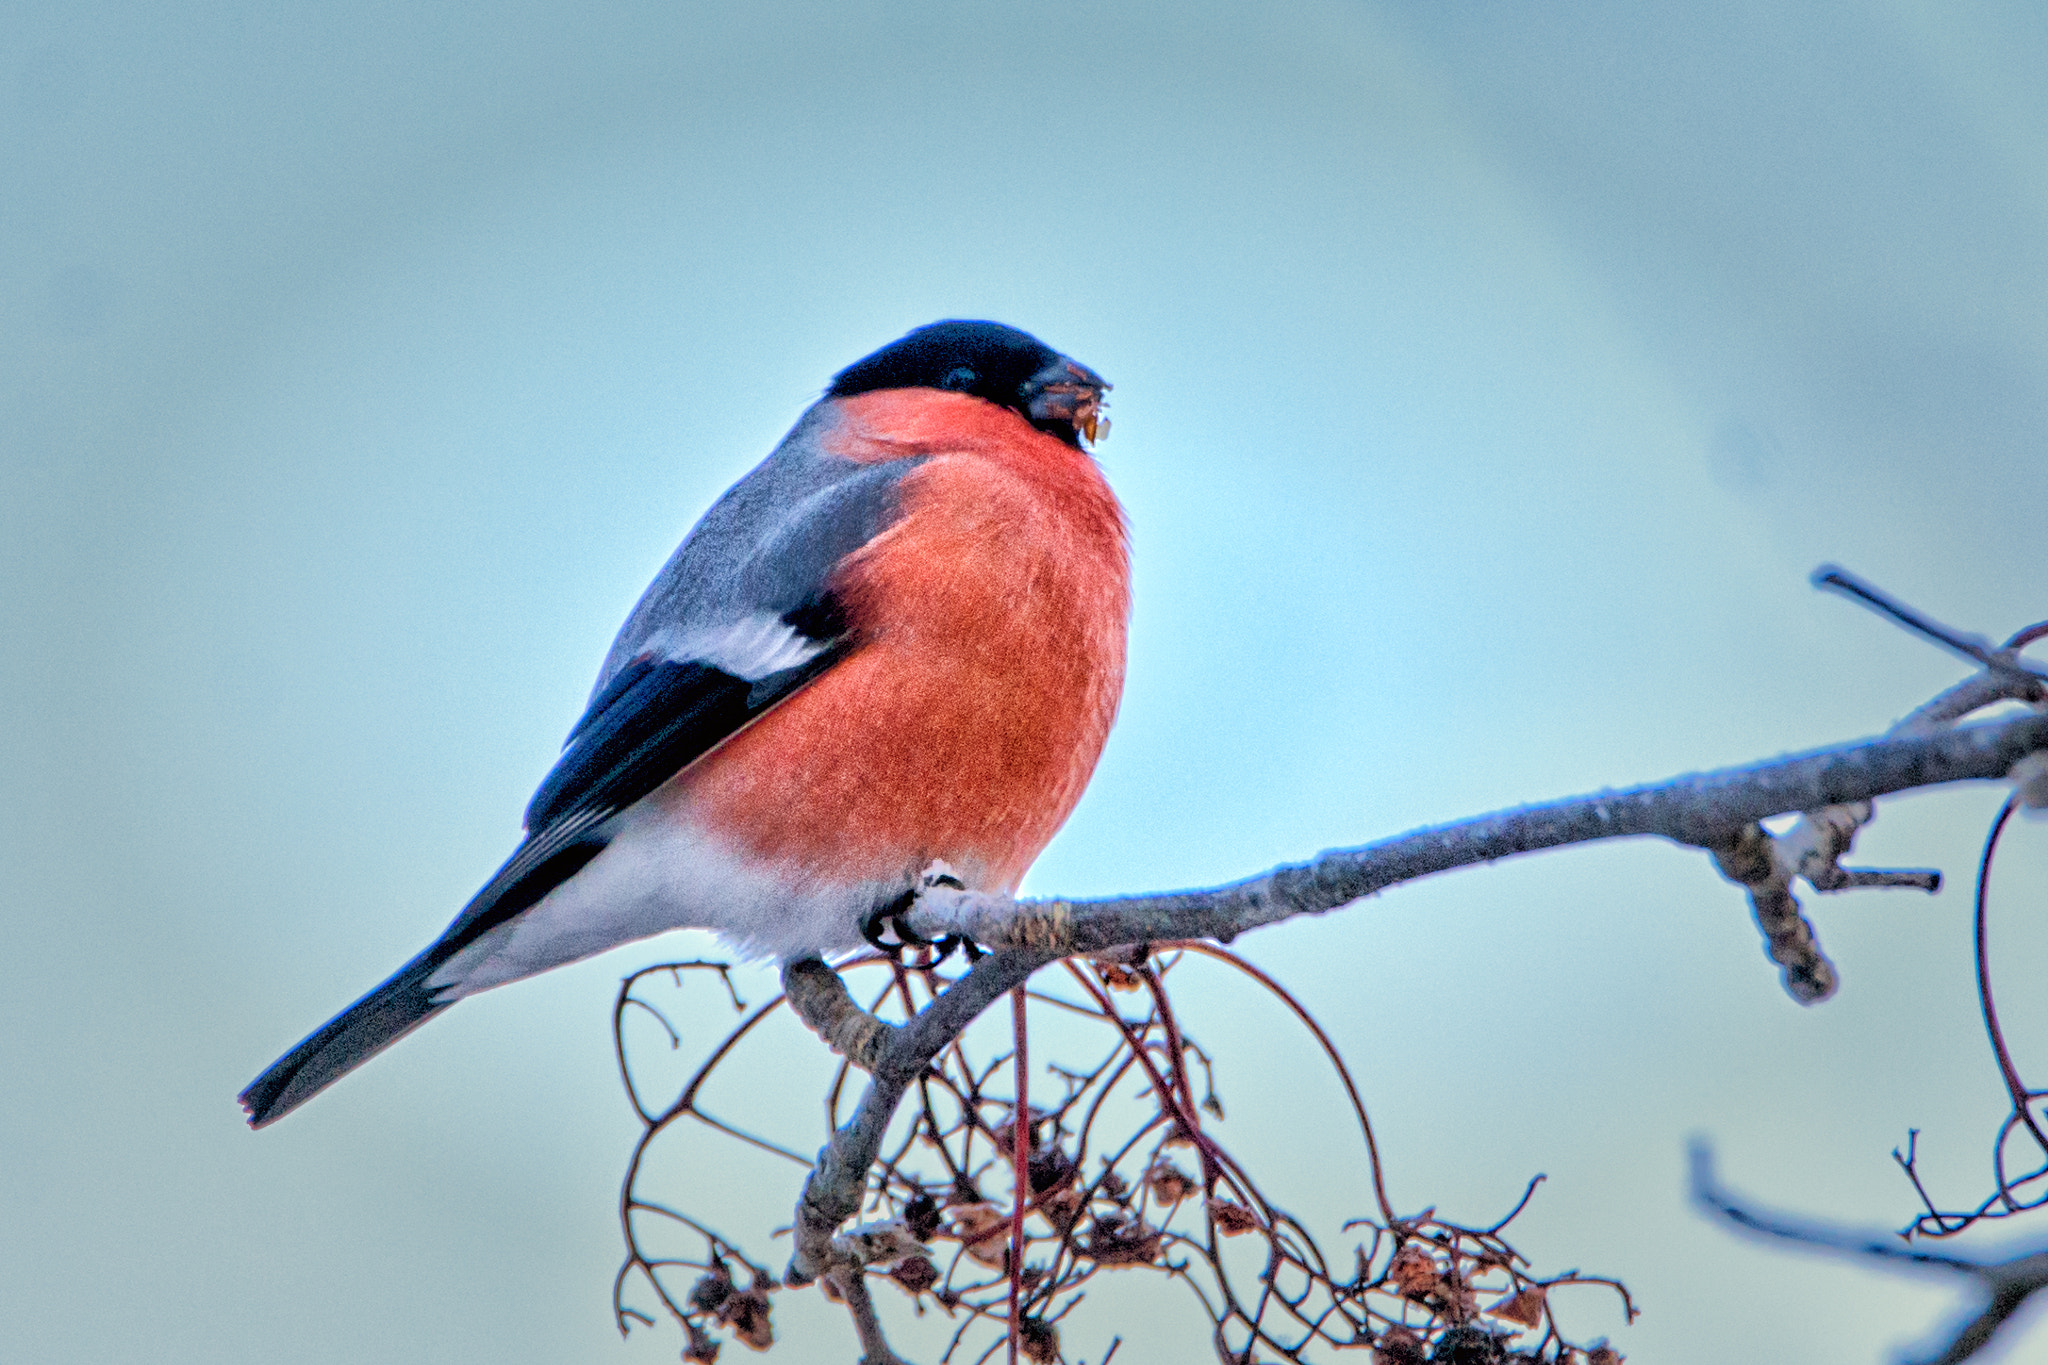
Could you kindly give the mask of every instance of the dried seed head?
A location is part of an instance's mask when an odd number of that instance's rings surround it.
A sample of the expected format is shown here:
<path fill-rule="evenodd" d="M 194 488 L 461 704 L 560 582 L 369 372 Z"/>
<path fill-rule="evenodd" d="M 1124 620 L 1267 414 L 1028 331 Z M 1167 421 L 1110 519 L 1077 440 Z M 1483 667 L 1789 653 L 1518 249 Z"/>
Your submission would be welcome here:
<path fill-rule="evenodd" d="M 715 1310 L 733 1293 L 734 1286 L 728 1268 L 721 1260 L 694 1283 L 688 1297 L 692 1307 L 708 1313 Z"/>
<path fill-rule="evenodd" d="M 1256 1230 L 1259 1226 L 1259 1220 L 1252 1211 L 1231 1201 L 1222 1199 L 1212 1199 L 1207 1206 L 1218 1230 L 1227 1236 L 1233 1236 Z"/>
<path fill-rule="evenodd" d="M 697 1322 L 686 1320 L 684 1324 L 687 1335 L 687 1344 L 681 1356 L 684 1365 L 714 1365 L 720 1349 L 720 1344 L 712 1339 Z"/>
<path fill-rule="evenodd" d="M 1058 1333 L 1055 1326 L 1040 1319 L 1027 1317 L 1018 1321 L 1019 1351 L 1033 1365 L 1056 1365 L 1060 1358 Z"/>
<path fill-rule="evenodd" d="M 1086 1240 L 1077 1244 L 1082 1254 L 1105 1266 L 1121 1266 L 1149 1264 L 1158 1258 L 1162 1233 L 1137 1220 L 1126 1221 L 1122 1215 L 1110 1214 L 1096 1219 Z"/>
<path fill-rule="evenodd" d="M 1411 1328 L 1396 1325 L 1386 1329 L 1374 1344 L 1373 1365 L 1426 1365 L 1425 1340 Z"/>
<path fill-rule="evenodd" d="M 1037 1202 L 1036 1209 L 1061 1232 L 1069 1231 L 1078 1219 L 1086 1202 L 1086 1193 L 1078 1185 L 1071 1184 L 1042 1197 Z"/>
<path fill-rule="evenodd" d="M 729 1326 L 737 1339 L 755 1351 L 767 1351 L 774 1341 L 767 1291 L 757 1278 L 756 1284 L 745 1291 L 734 1293 L 721 1304 L 716 1315 L 719 1321 Z"/>
<path fill-rule="evenodd" d="M 1030 1157 L 1027 1166 L 1030 1188 L 1035 1196 L 1072 1184 L 1078 1174 L 1079 1166 L 1073 1156 L 1057 1145 L 1052 1145 Z"/>
<path fill-rule="evenodd" d="M 900 1262 L 889 1272 L 889 1276 L 913 1296 L 932 1287 L 940 1278 L 935 1266 L 929 1259 L 920 1256 L 907 1258 Z"/>
<path fill-rule="evenodd" d="M 1000 1118 L 991 1125 L 991 1138 L 998 1153 L 1006 1158 L 1011 1156 L 1014 1146 L 1014 1138 L 1018 1125 L 1016 1113 L 1013 1107 L 1005 1110 Z M 1027 1156 L 1038 1152 L 1041 1144 L 1039 1129 L 1043 1117 L 1035 1109 L 1027 1108 L 1024 1125 L 1026 1134 Z"/>
<path fill-rule="evenodd" d="M 1410 1298 L 1420 1300 L 1439 1289 L 1442 1284 L 1441 1268 L 1432 1256 L 1418 1244 L 1411 1242 L 1399 1247 L 1387 1267 L 1386 1279 L 1400 1293 Z"/>
<path fill-rule="evenodd" d="M 1145 1180 L 1153 1197 L 1161 1203 L 1172 1205 L 1184 1200 L 1195 1188 L 1194 1179 L 1162 1154 L 1154 1162 L 1146 1173 Z"/>
<path fill-rule="evenodd" d="M 1448 1329 L 1439 1338 L 1429 1358 L 1433 1365 L 1503 1365 L 1509 1358 L 1503 1340 L 1477 1327 L 1461 1326 Z"/>
<path fill-rule="evenodd" d="M 1479 1314 L 1477 1292 L 1458 1275 L 1457 1267 L 1454 1265 L 1445 1269 L 1443 1281 L 1430 1299 L 1443 1315 L 1455 1323 L 1468 1323 Z"/>
<path fill-rule="evenodd" d="M 1490 1316 L 1518 1324 L 1524 1328 L 1534 1328 L 1542 1322 L 1547 1289 L 1541 1285 L 1530 1285 L 1491 1306 L 1485 1312 Z"/>
<path fill-rule="evenodd" d="M 1105 985 L 1112 990 L 1128 992 L 1143 988 L 1143 979 L 1136 973 L 1123 966 L 1115 964 L 1098 964 L 1098 970 Z"/>
<path fill-rule="evenodd" d="M 948 1211 L 949 1224 L 945 1234 L 961 1241 L 968 1255 L 981 1264 L 1000 1269 L 1006 1265 L 1010 1219 L 1008 1211 L 993 1203 L 982 1202 L 956 1206 Z"/>

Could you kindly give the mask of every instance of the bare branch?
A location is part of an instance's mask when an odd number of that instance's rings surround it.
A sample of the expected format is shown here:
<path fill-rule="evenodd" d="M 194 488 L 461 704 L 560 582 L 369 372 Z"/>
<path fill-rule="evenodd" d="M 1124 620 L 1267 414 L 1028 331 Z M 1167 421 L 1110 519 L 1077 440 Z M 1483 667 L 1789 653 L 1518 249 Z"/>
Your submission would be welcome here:
<path fill-rule="evenodd" d="M 2045 1093 L 2029 1087 L 2021 1077 L 2009 1046 L 1992 990 L 1988 924 L 1990 874 L 2001 840 L 2015 812 L 2028 804 L 2030 782 L 2022 782 L 2001 808 L 1988 832 L 1977 875 L 1974 921 L 1974 953 L 1979 1003 L 1987 1040 L 2003 1082 L 2010 1106 L 1991 1143 L 1995 1190 L 1972 1209 L 1944 1209 L 1934 1202 L 1918 1172 L 1917 1130 L 1910 1130 L 1905 1154 L 1894 1148 L 1892 1158 L 1910 1181 L 1925 1211 L 1901 1232 L 1901 1237 L 1951 1237 L 1968 1231 L 1981 1223 L 2034 1212 L 2048 1204 L 2048 1190 L 2042 1183 L 2048 1176 L 2048 1135 L 2033 1109 Z M 2031 1138 L 2042 1163 L 2018 1175 L 2008 1168 L 2008 1141 L 2023 1132 Z"/>
<path fill-rule="evenodd" d="M 1062 1321 L 1114 1277 L 1151 1272 L 1186 1286 L 1209 1321 L 1223 1359 L 1306 1363 L 1319 1348 L 1375 1348 L 1399 1365 L 1471 1355 L 1509 1365 L 1600 1365 L 1615 1358 L 1599 1344 L 1576 1345 L 1559 1321 L 1557 1293 L 1588 1286 L 1616 1292 L 1629 1319 L 1635 1306 L 1619 1280 L 1572 1271 L 1541 1275 L 1505 1236 L 1536 1187 L 1486 1227 L 1438 1218 L 1434 1206 L 1406 1218 L 1392 1212 L 1370 1123 L 1348 1068 L 1311 1012 L 1263 972 L 1212 942 L 1157 944 L 1133 964 L 1065 961 L 1058 981 L 1010 992 L 1017 1013 L 1006 1040 L 955 1038 L 915 1077 L 917 1096 L 857 1195 L 863 1222 L 831 1237 L 815 1263 L 826 1297 L 848 1309 L 867 1365 L 901 1365 L 874 1297 L 880 1280 L 955 1321 L 939 1363 L 993 1365 L 1010 1345 L 1021 1362 L 1062 1361 Z M 1167 983 L 1204 958 L 1220 963 L 1285 1004 L 1335 1069 L 1355 1108 L 1378 1213 L 1343 1224 L 1357 1239 L 1347 1255 L 1329 1256 L 1310 1227 L 1273 1202 L 1212 1125 L 1223 1120 L 1209 1053 L 1183 1029 Z M 664 1301 L 691 1337 L 685 1360 L 710 1360 L 722 1331 L 750 1344 L 769 1340 L 765 1300 L 752 1295 L 730 1323 L 724 1307 L 739 1285 L 713 1266 L 684 1297 Z M 914 1018 L 953 982 L 929 964 L 862 955 L 844 968 L 887 976 L 880 992 L 845 997 Z M 1028 1012 L 1085 1020 L 1116 1038 L 1109 1050 L 1074 1069 L 1025 1046 Z M 850 1016 L 816 966 L 791 972 L 787 1000 L 807 994 Z M 713 1265 L 712 1253 L 695 1260 L 649 1259 L 651 1270 Z M 1186 1170 L 1177 1148 L 1199 1155 L 1197 1173 Z M 1051 1094 L 1029 1079 L 1041 1073 L 1058 1078 Z M 638 1209 L 667 1217 L 672 1211 L 641 1198 Z M 1099 1125 L 1107 1106 L 1138 1106 Z"/>
<path fill-rule="evenodd" d="M 852 1116 L 822 1149 L 797 1206 L 794 1232 L 796 1250 L 784 1280 L 791 1285 L 805 1284 L 836 1268 L 832 1239 L 840 1224 L 856 1213 L 883 1136 L 909 1083 L 990 1004 L 1058 955 L 1041 950 L 1015 949 L 989 954 L 907 1024 L 897 1027 L 873 1061 L 870 1083 Z"/>
<path fill-rule="evenodd" d="M 1766 953 L 1781 969 L 1781 980 L 1790 995 L 1804 1005 L 1831 997 L 1839 980 L 1835 969 L 1821 949 L 1811 923 L 1804 916 L 1790 884 L 1799 867 L 1788 846 L 1791 837 L 1776 839 L 1756 822 L 1739 828 L 1726 842 L 1709 848 L 1722 875 L 1747 890 L 1754 920 L 1764 935 Z M 1826 819 L 1814 822 L 1802 821 L 1797 833 L 1842 827 Z M 1846 828 L 1853 835 L 1854 816 Z M 1841 811 L 1843 807 L 1828 807 L 1824 811 Z"/>
<path fill-rule="evenodd" d="M 2048 1251 L 2024 1252 L 1993 1262 L 1912 1250 L 1896 1234 L 1859 1232 L 1792 1216 L 1753 1210 L 1717 1184 L 1711 1151 L 1704 1143 L 1695 1143 L 1691 1151 L 1691 1196 L 1705 1210 L 1753 1234 L 1819 1250 L 1864 1258 L 1905 1268 L 1962 1274 L 1980 1283 L 1986 1299 L 1979 1313 L 1960 1329 L 1939 1354 L 1926 1358 L 1923 1365 L 1957 1365 L 1975 1355 L 2034 1294 L 2048 1288 Z"/>
<path fill-rule="evenodd" d="M 1874 818 L 1874 804 L 1863 801 L 1806 810 L 1783 834 L 1774 836 L 1757 824 L 1744 830 L 1732 846 L 1715 850 L 1718 867 L 1749 892 L 1753 915 L 1765 938 L 1767 955 L 1782 968 L 1784 988 L 1801 1003 L 1814 1003 L 1831 995 L 1838 980 L 1791 888 L 1795 875 L 1820 892 L 1879 887 L 1907 887 L 1936 892 L 1942 879 L 1937 871 L 1848 869 L 1841 866 L 1861 828 Z M 2017 653 L 2031 638 L 2027 629 L 2015 634 L 2000 650 L 1941 625 L 1836 566 L 1824 566 L 1811 577 L 1816 587 L 1833 589 L 1984 665 L 1983 672 L 1946 691 L 1887 730 L 1886 738 L 1930 734 L 2003 700 L 2048 701 L 2048 682 L 2024 666 Z"/>
<path fill-rule="evenodd" d="M 794 1013 L 834 1051 L 862 1070 L 872 1070 L 876 1059 L 884 1054 L 898 1029 L 861 1008 L 852 998 L 839 975 L 817 959 L 800 959 L 784 965 L 782 976 L 786 999 Z"/>
<path fill-rule="evenodd" d="M 1075 902 L 1018 902 L 1002 897 L 934 888 L 905 915 L 914 931 L 932 938 L 958 932 L 996 949 L 905 1025 L 864 1035 L 887 1040 L 872 1050 L 870 1083 L 854 1114 L 822 1149 L 798 1205 L 789 1283 L 804 1284 L 836 1268 L 831 1239 L 842 1223 L 857 1213 L 884 1133 L 909 1083 L 994 1000 L 1061 955 L 1101 952 L 1132 944 L 1201 937 L 1229 941 L 1242 932 L 1303 914 L 1325 912 L 1398 884 L 1452 869 L 1567 844 L 1651 834 L 1707 850 L 1731 847 L 1758 821 L 1782 813 L 1855 803 L 1915 787 L 2004 777 L 2021 758 L 2048 748 L 2048 715 L 2030 713 L 1983 724 L 1822 749 L 1761 764 L 1681 777 L 1666 782 L 1505 811 L 1349 849 L 1212 890 Z M 822 964 L 791 973 L 818 1002 L 833 998 Z"/>
<path fill-rule="evenodd" d="M 1810 578 L 1815 587 L 1837 591 L 1888 617 L 1912 631 L 1992 671 L 2028 674 L 2039 680 L 2044 676 L 2026 667 L 2016 657 L 2017 649 L 2028 642 L 2024 631 L 2003 647 L 1994 647 L 1987 638 L 1961 632 L 1936 621 L 1840 567 L 1823 564 Z"/>
<path fill-rule="evenodd" d="M 1744 886 L 1790 993 L 1807 1004 L 1831 994 L 1836 979 L 1791 891 L 1795 876 L 1823 891 L 1875 886 L 1939 887 L 1936 871 L 1846 869 L 1839 863 L 1882 795 L 1956 782 L 2018 780 L 2025 800 L 2048 779 L 2048 678 L 2019 660 L 2018 650 L 2040 633 L 2029 628 L 1997 648 L 1934 623 L 1839 570 L 1822 570 L 1815 582 L 1848 593 L 1983 665 L 1985 671 L 1915 710 L 1884 736 L 1754 764 L 1502 811 L 1347 849 L 1210 889 L 1083 901 L 1020 901 L 928 882 L 898 926 L 934 942 L 958 935 L 994 950 L 899 1027 L 859 1009 L 833 970 L 814 960 L 785 968 L 787 999 L 802 1019 L 871 1078 L 853 1114 L 821 1150 L 797 1205 L 789 1285 L 831 1276 L 850 1299 L 866 1299 L 859 1266 L 834 1235 L 863 1206 L 881 1142 L 904 1093 L 987 1006 L 1046 964 L 1068 956 L 1118 954 L 1171 940 L 1221 940 L 1302 914 L 1326 913 L 1393 886 L 1457 868 L 1576 843 L 1646 835 L 1709 851 L 1724 874 Z M 2002 700 L 2034 708 L 1970 726 L 1956 723 Z M 865 1350 L 887 1352 L 872 1314 L 854 1306 Z M 1787 832 L 1773 837 L 1761 821 L 1803 812 Z M 1784 1237 L 1796 1234 L 1755 1222 L 1756 1229 Z"/>
<path fill-rule="evenodd" d="M 1016 902 L 1001 896 L 933 889 L 905 917 L 920 935 L 961 933 L 978 942 L 1053 956 L 1101 952 L 1130 944 L 1199 937 L 1229 941 L 1240 933 L 1300 915 L 1326 912 L 1396 885 L 1458 868 L 1570 844 L 1649 835 L 1713 851 L 1731 845 L 1747 827 L 1775 815 L 1859 802 L 1895 792 L 1961 781 L 2004 779 L 2020 759 L 2048 747 L 2048 715 L 2032 713 L 1925 735 L 1870 739 L 1748 766 L 1677 777 L 1664 782 L 1510 809 L 1353 848 L 1328 851 L 1311 860 L 1213 889 L 1085 901 Z"/>
<path fill-rule="evenodd" d="M 890 1347 L 882 1331 L 866 1282 L 865 1273 L 857 1268 L 835 1274 L 833 1282 L 844 1299 L 855 1324 L 862 1349 L 859 1365 L 908 1365 Z"/>

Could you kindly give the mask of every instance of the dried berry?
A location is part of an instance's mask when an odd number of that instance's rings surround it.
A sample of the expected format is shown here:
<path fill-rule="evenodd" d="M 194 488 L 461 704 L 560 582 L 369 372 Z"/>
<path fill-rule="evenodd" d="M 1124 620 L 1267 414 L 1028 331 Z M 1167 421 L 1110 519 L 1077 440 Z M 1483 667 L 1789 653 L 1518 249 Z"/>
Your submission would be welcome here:
<path fill-rule="evenodd" d="M 1040 1319 L 1027 1317 L 1018 1322 L 1019 1350 L 1023 1357 L 1034 1365 L 1056 1365 L 1060 1357 L 1058 1332 L 1055 1326 Z"/>
<path fill-rule="evenodd" d="M 1441 1334 L 1429 1358 L 1433 1365 L 1503 1365 L 1508 1356 L 1503 1341 L 1476 1327 L 1454 1327 Z"/>
<path fill-rule="evenodd" d="M 1387 1328 L 1374 1344 L 1373 1365 L 1425 1365 L 1427 1359 L 1424 1338 L 1412 1329 L 1398 1325 Z"/>
<path fill-rule="evenodd" d="M 940 1209 L 935 1199 L 928 1192 L 920 1191 L 904 1204 L 902 1214 L 903 1223 L 919 1241 L 929 1241 L 940 1228 Z"/>
<path fill-rule="evenodd" d="M 888 1272 L 890 1277 L 910 1293 L 915 1295 L 932 1287 L 939 1279 L 938 1271 L 929 1259 L 918 1256 L 905 1258 Z"/>

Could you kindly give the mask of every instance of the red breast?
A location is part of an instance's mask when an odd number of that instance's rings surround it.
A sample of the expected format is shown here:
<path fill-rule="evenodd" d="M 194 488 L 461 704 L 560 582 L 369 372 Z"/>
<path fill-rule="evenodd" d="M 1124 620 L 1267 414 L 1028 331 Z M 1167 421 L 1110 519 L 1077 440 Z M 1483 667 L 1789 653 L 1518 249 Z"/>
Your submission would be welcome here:
<path fill-rule="evenodd" d="M 942 858 L 977 888 L 1010 891 L 1075 806 L 1105 743 L 1122 691 L 1130 594 L 1127 533 L 1122 511 L 1090 455 L 1032 427 L 1016 414 L 979 398 L 927 389 L 894 389 L 835 400 L 842 421 L 825 443 L 832 453 L 861 462 L 926 456 L 900 485 L 901 519 L 845 562 L 833 581 L 864 644 L 852 657 L 671 781 L 660 799 L 758 857 L 797 866 L 822 881 L 895 880 Z"/>

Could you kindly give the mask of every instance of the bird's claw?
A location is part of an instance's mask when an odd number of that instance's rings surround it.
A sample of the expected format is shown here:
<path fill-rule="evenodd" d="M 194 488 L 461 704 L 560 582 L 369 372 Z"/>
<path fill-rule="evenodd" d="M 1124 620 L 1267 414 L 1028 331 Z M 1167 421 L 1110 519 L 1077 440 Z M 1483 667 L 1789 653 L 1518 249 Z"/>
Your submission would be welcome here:
<path fill-rule="evenodd" d="M 984 950 L 963 935 L 950 933 L 936 940 L 923 938 L 908 926 L 907 917 L 921 895 L 933 889 L 966 890 L 965 882 L 942 860 L 935 860 L 918 875 L 917 884 L 886 904 L 876 907 L 862 922 L 862 936 L 873 948 L 898 962 L 907 949 L 920 947 L 934 950 L 923 966 L 936 966 L 959 948 L 971 963 L 984 955 Z M 894 937 L 884 939 L 885 931 Z"/>

